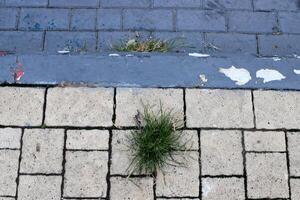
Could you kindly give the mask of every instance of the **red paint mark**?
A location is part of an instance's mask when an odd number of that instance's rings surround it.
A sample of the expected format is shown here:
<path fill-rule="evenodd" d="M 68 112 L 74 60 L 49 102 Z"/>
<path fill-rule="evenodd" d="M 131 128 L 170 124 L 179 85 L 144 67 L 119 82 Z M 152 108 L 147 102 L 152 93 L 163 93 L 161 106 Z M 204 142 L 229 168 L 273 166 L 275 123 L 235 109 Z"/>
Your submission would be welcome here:
<path fill-rule="evenodd" d="M 23 67 L 23 65 L 19 62 L 17 60 L 17 66 L 14 68 L 12 68 L 12 74 L 15 82 L 20 80 L 24 74 Z"/>

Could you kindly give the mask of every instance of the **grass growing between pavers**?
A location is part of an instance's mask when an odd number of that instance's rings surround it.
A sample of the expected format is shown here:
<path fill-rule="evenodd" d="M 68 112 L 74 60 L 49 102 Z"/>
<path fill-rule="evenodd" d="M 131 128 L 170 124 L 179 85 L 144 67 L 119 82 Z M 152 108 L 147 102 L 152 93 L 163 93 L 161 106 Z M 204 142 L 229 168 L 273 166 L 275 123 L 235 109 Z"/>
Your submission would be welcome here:
<path fill-rule="evenodd" d="M 144 173 L 148 174 L 153 173 L 164 168 L 165 166 L 170 165 L 180 166 L 185 164 L 177 160 L 178 156 L 183 155 L 183 151 L 188 150 L 187 146 L 187 142 L 182 142 L 182 131 L 178 129 L 180 129 L 184 124 L 174 116 L 171 110 L 164 110 L 161 104 L 159 111 L 156 113 L 151 110 L 149 106 L 144 106 L 144 111 L 142 114 L 138 111 L 137 115 L 135 117 L 136 124 L 138 128 L 137 130 L 133 130 L 128 137 L 130 151 L 132 152 L 133 157 L 129 166 L 128 171 L 130 175 L 135 172 L 138 173 Z"/>

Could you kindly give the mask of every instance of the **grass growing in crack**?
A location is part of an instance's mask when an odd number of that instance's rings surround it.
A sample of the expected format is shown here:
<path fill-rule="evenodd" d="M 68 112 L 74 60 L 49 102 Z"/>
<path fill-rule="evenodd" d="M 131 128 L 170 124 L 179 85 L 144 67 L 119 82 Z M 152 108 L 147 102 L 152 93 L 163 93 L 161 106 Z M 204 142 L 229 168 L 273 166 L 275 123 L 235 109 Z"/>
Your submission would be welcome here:
<path fill-rule="evenodd" d="M 148 106 L 145 105 L 143 115 L 139 111 L 135 118 L 138 129 L 131 132 L 131 133 L 127 139 L 129 140 L 130 150 L 132 153 L 132 160 L 130 165 L 127 169 L 130 175 L 133 173 L 144 173 L 149 174 L 153 173 L 157 170 L 162 169 L 168 165 L 184 165 L 176 159 L 178 155 L 183 154 L 183 150 L 184 151 L 188 150 L 186 146 L 186 142 L 182 142 L 182 131 L 178 129 L 182 126 L 182 122 L 175 117 L 171 111 L 164 111 L 161 105 L 158 114 L 151 111 Z"/>
<path fill-rule="evenodd" d="M 183 46 L 183 42 L 182 42 L 177 39 L 164 40 L 154 39 L 149 39 L 145 41 L 141 41 L 134 39 L 130 39 L 130 40 L 123 42 L 119 45 L 113 45 L 111 49 L 122 52 L 160 52 L 162 53 L 171 51 L 176 48 Z"/>

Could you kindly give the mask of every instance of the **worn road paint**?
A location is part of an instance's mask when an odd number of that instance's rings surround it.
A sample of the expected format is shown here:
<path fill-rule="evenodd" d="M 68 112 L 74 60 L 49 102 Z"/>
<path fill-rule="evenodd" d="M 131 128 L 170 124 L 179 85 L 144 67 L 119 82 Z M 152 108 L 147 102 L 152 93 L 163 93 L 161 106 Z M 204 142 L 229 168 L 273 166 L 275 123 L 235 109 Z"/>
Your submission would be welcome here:
<path fill-rule="evenodd" d="M 59 50 L 58 53 L 61 54 L 67 54 L 71 52 L 68 50 Z"/>
<path fill-rule="evenodd" d="M 227 77 L 234 81 L 236 85 L 244 85 L 250 81 L 251 80 L 251 76 L 248 70 L 247 70 L 243 68 L 236 68 L 233 66 L 231 66 L 231 67 L 227 69 L 225 68 L 219 68 L 219 72 L 224 74 Z"/>
<path fill-rule="evenodd" d="M 264 78 L 263 83 L 265 83 L 278 80 L 279 81 L 286 78 L 286 77 L 279 72 L 279 71 L 271 69 L 261 69 L 256 72 L 256 77 L 258 78 L 262 78 L 263 80 Z"/>
<path fill-rule="evenodd" d="M 119 57 L 121 55 L 114 53 L 108 55 L 111 57 Z"/>
<path fill-rule="evenodd" d="M 298 75 L 300 75 L 300 70 L 298 70 L 294 69 L 294 73 Z"/>
<path fill-rule="evenodd" d="M 211 57 L 210 56 L 209 54 L 193 53 L 189 53 L 189 56 L 203 58 Z"/>
<path fill-rule="evenodd" d="M 273 59 L 272 57 L 273 61 L 280 61 L 282 59 L 278 57 L 273 57 Z"/>
<path fill-rule="evenodd" d="M 296 54 L 294 54 L 294 57 L 298 59 L 300 59 L 300 56 Z"/>

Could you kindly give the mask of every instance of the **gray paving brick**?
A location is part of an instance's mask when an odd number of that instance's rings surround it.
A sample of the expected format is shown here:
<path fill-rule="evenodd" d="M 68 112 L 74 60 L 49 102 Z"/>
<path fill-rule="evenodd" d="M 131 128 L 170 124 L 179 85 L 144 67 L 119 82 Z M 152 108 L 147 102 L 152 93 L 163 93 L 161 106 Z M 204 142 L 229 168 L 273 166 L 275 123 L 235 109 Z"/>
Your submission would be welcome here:
<path fill-rule="evenodd" d="M 41 32 L 33 32 L 13 31 L 0 31 L 0 42 L 1 50 L 10 51 L 16 51 L 22 53 L 23 52 L 41 51 L 42 49 L 42 37 L 43 33 Z"/>
<path fill-rule="evenodd" d="M 253 117 L 251 97 L 251 93 L 248 91 L 234 90 L 236 91 L 224 90 L 211 90 L 188 89 L 186 92 L 186 104 L 187 126 L 190 127 L 213 127 L 226 128 L 239 127 L 250 128 L 254 127 L 253 121 Z"/>
<path fill-rule="evenodd" d="M 97 150 L 108 150 L 109 136 L 109 132 L 106 130 L 68 130 L 67 133 L 67 137 L 66 148 L 69 149 L 78 149 Z"/>
<path fill-rule="evenodd" d="M 16 128 L 2 128 L 4 129 L 0 129 L 0 148 L 20 148 L 21 131 L 23 130 Z"/>
<path fill-rule="evenodd" d="M 242 141 L 241 138 L 242 136 L 240 131 L 228 131 L 210 130 L 206 130 L 208 131 L 203 130 L 200 134 L 201 148 L 201 153 L 202 175 L 242 175 L 243 173 Z"/>
<path fill-rule="evenodd" d="M 297 10 L 298 8 L 298 0 L 290 0 L 286 1 L 278 0 L 253 0 L 254 5 L 254 9 L 257 10 Z"/>
<path fill-rule="evenodd" d="M 173 30 L 173 20 L 172 11 L 168 10 L 152 10 L 134 9 L 124 10 L 124 14 L 123 23 L 124 29 L 145 30 Z"/>
<path fill-rule="evenodd" d="M 92 7 L 96 8 L 99 7 L 99 0 L 84 0 L 86 1 L 78 0 L 49 0 L 49 4 L 50 6 L 61 7 Z"/>
<path fill-rule="evenodd" d="M 251 0 L 204 0 L 204 7 L 207 9 L 252 9 L 252 7 Z"/>
<path fill-rule="evenodd" d="M 108 152 L 96 152 L 98 151 L 90 152 L 81 152 L 67 152 L 66 155 L 65 174 L 63 195 L 66 197 L 105 197 L 107 188 L 106 177 L 108 169 L 107 168 L 108 156 Z"/>
<path fill-rule="evenodd" d="M 291 176 L 300 176 L 300 148 L 299 143 L 300 145 L 300 132 L 290 132 L 287 134 L 288 138 L 288 148 L 289 154 L 290 168 L 290 172 Z"/>
<path fill-rule="evenodd" d="M 272 131 L 268 132 L 262 131 L 245 131 L 244 135 L 245 143 L 245 147 L 246 151 L 286 151 L 285 138 L 285 133 L 283 132 L 278 132 Z"/>
<path fill-rule="evenodd" d="M 281 153 L 256 154 L 251 153 L 246 155 L 247 184 L 248 198 L 289 198 L 288 180 L 287 163 L 286 159 L 286 155 Z"/>
<path fill-rule="evenodd" d="M 86 52 L 94 52 L 96 49 L 96 33 L 94 32 L 48 32 L 46 33 L 45 46 L 45 50 L 51 52 L 56 52 L 65 48 L 69 49 L 73 52 L 79 52 L 77 53 Z"/>
<path fill-rule="evenodd" d="M 47 6 L 48 2 L 48 0 L 6 0 L 5 3 L 6 6 L 14 6 L 19 7 L 19 6 L 34 7 Z"/>
<path fill-rule="evenodd" d="M 298 24 L 300 20 L 300 12 L 295 13 L 291 12 L 280 12 L 279 15 L 279 22 L 281 26 L 281 29 L 283 33 L 300 33 L 300 26 L 295 26 L 295 24 Z"/>
<path fill-rule="evenodd" d="M 18 172 L 18 167 L 19 157 L 20 151 L 16 150 L 0 150 L 0 172 L 1 170 L 0 177 L 0 196 L 15 196 L 16 192 L 16 180 Z"/>
<path fill-rule="evenodd" d="M 207 33 L 206 36 L 206 41 L 210 43 L 219 48 L 221 52 L 241 53 L 251 53 L 255 54 L 257 51 L 256 37 L 255 35 L 243 34 L 221 33 Z"/>
<path fill-rule="evenodd" d="M 119 30 L 121 29 L 122 17 L 121 10 L 119 9 L 100 9 L 98 10 L 97 19 L 97 29 L 106 30 Z"/>
<path fill-rule="evenodd" d="M 132 0 L 100 0 L 100 6 L 103 7 L 150 7 L 151 3 L 150 0 L 138 0 L 140 1 Z"/>
<path fill-rule="evenodd" d="M 257 128 L 275 129 L 275 128 L 298 129 L 300 128 L 300 123 L 299 125 L 300 117 L 300 93 L 296 92 L 267 91 L 254 91 L 254 102 L 255 108 L 256 122 Z"/>
<path fill-rule="evenodd" d="M 0 125 L 4 125 L 27 126 L 37 126 L 41 125 L 42 121 L 43 113 L 44 93 L 44 89 L 36 88 L 28 88 L 6 87 L 0 87 Z"/>
<path fill-rule="evenodd" d="M 229 22 L 228 21 L 229 31 L 239 32 L 258 33 L 268 33 L 277 32 L 278 29 L 276 21 L 276 17 L 275 13 L 267 12 L 253 12 L 237 11 L 233 11 L 228 14 Z M 255 24 L 255 26 L 252 25 Z"/>
<path fill-rule="evenodd" d="M 116 102 L 117 100 L 116 115 L 116 126 L 134 126 L 135 124 L 134 117 L 139 109 L 143 113 L 143 104 L 151 106 L 154 112 L 158 112 L 160 103 L 162 104 L 163 108 L 167 110 L 171 108 L 173 112 L 179 120 L 183 120 L 183 91 L 179 89 L 170 89 L 166 90 L 162 89 L 147 89 L 125 88 L 118 88 L 117 91 Z"/>
<path fill-rule="evenodd" d="M 21 177 L 20 175 L 20 181 L 18 191 L 18 199 L 27 200 L 52 200 L 57 199 L 57 200 L 61 198 L 61 183 L 62 179 L 61 176 L 26 176 L 22 175 Z"/>
<path fill-rule="evenodd" d="M 4 8 L 0 8 L 0 29 L 12 29 L 16 28 L 17 14 L 17 9 Z"/>
<path fill-rule="evenodd" d="M 201 200 L 198 198 L 156 198 L 159 200 Z"/>
<path fill-rule="evenodd" d="M 0 200 L 15 200 L 15 198 L 13 197 L 0 197 Z"/>
<path fill-rule="evenodd" d="M 64 133 L 64 129 L 27 129 L 24 131 L 23 140 L 22 155 L 22 159 L 20 167 L 20 172 L 29 173 L 61 173 L 62 169 L 63 155 Z"/>
<path fill-rule="evenodd" d="M 109 180 L 111 180 L 111 189 L 110 194 L 111 200 L 119 200 L 121 196 L 123 199 L 138 200 L 142 200 L 140 199 L 147 200 L 152 200 L 154 199 L 153 190 L 153 179 L 149 177 L 145 178 L 129 178 L 113 177 Z"/>
<path fill-rule="evenodd" d="M 71 26 L 71 30 L 75 31 L 76 30 L 94 30 L 96 26 L 96 10 L 92 9 L 76 9 L 72 11 L 72 17 Z"/>
<path fill-rule="evenodd" d="M 223 14 L 215 11 L 211 11 L 191 10 L 178 10 L 177 13 L 177 29 L 180 30 L 195 30 L 200 31 L 198 30 L 205 31 L 224 31 L 226 30 L 225 23 L 225 18 Z"/>
<path fill-rule="evenodd" d="M 244 192 L 244 179 L 242 178 L 203 178 L 202 181 L 202 199 L 205 200 L 227 200 L 244 199 L 245 195 Z"/>
<path fill-rule="evenodd" d="M 260 35 L 258 36 L 259 40 L 259 50 L 261 55 L 268 56 L 276 55 L 281 56 L 296 54 L 300 54 L 300 35 L 278 35 L 274 36 L 268 35 L 269 36 L 264 35 Z"/>
<path fill-rule="evenodd" d="M 25 8 L 21 10 L 19 26 L 19 29 L 38 31 L 41 30 L 67 30 L 69 25 L 69 11 L 65 9 L 60 9 L 32 8 Z"/>
<path fill-rule="evenodd" d="M 60 126 L 58 125 L 71 126 L 112 126 L 113 104 L 113 89 L 101 88 L 86 88 L 80 87 L 78 88 L 52 88 L 48 90 L 46 116 L 45 123 L 48 125 L 53 125 Z"/>
<path fill-rule="evenodd" d="M 202 6 L 202 1 L 204 0 L 162 0 L 154 0 L 153 4 L 155 8 L 156 7 L 168 7 L 172 8 L 177 7 L 175 8 L 184 7 L 193 7 L 198 8 Z"/>
<path fill-rule="evenodd" d="M 156 196 L 166 196 L 170 197 L 183 196 L 197 197 L 199 194 L 200 181 L 199 180 L 199 156 L 198 152 L 183 152 L 184 159 L 180 157 L 174 159 L 180 162 L 184 163 L 184 166 L 168 166 L 163 169 L 163 171 L 158 171 L 156 182 Z"/>
<path fill-rule="evenodd" d="M 290 180 L 291 188 L 291 200 L 296 200 L 300 199 L 300 179 L 292 179 Z"/>

